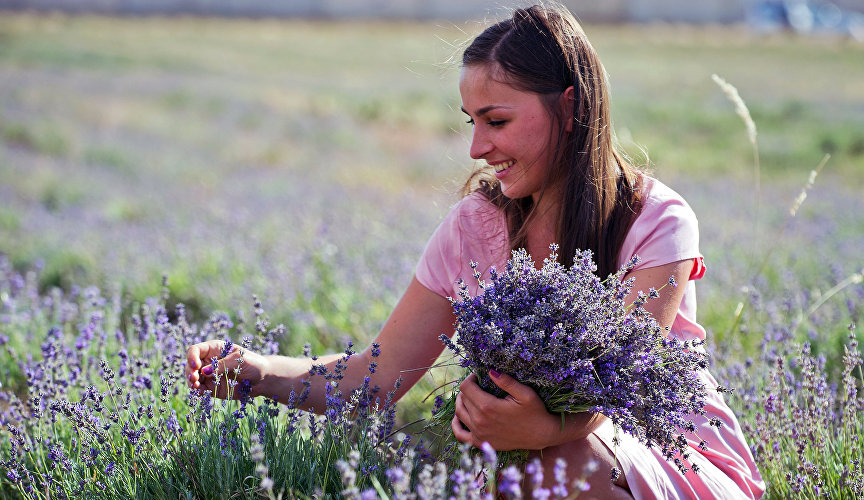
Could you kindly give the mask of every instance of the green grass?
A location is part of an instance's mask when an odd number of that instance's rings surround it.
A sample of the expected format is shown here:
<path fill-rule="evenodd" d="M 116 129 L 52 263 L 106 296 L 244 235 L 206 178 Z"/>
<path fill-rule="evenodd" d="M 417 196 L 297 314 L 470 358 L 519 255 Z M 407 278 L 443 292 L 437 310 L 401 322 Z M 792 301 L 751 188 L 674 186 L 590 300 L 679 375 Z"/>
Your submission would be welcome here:
<path fill-rule="evenodd" d="M 185 18 L 122 18 L 4 13 L 0 23 L 0 247 L 20 269 L 44 259 L 43 285 L 119 287 L 135 301 L 158 292 L 160 276 L 168 274 L 174 299 L 186 303 L 192 315 L 247 306 L 253 292 L 262 296 L 274 321 L 292 324 L 295 335 L 284 347 L 294 353 L 309 335 L 320 349 L 332 347 L 346 334 L 363 341 L 375 334 L 409 278 L 411 266 L 472 165 L 467 154 L 471 131 L 459 109 L 457 57 L 463 42 L 481 29 L 477 23 L 358 23 Z M 834 283 L 824 273 L 823 251 L 864 234 L 862 222 L 833 200 L 816 200 L 819 190 L 852 201 L 864 178 L 864 45 L 835 40 L 784 36 L 759 37 L 734 27 L 586 26 L 611 77 L 614 122 L 623 146 L 637 159 L 645 149 L 658 176 L 683 193 L 699 215 L 710 275 L 700 287 L 700 317 L 717 341 L 740 343 L 745 354 L 758 348 L 758 334 L 741 340 L 731 328 L 737 303 L 747 298 L 738 289 L 752 281 L 753 248 L 779 247 L 777 261 L 761 280 L 777 291 L 783 282 L 782 266 L 800 274 L 801 289 L 826 289 Z M 752 155 L 741 121 L 710 77 L 714 72 L 738 87 L 757 124 L 763 181 L 761 232 L 754 231 L 749 202 L 754 198 Z M 825 153 L 833 155 L 799 218 L 799 226 L 824 226 L 828 217 L 836 227 L 831 237 L 815 240 L 804 231 L 774 238 L 794 197 Z M 339 253 L 322 262 L 321 239 L 340 244 Z M 302 194 L 319 186 L 327 200 L 312 202 Z"/>
<path fill-rule="evenodd" d="M 5 152 L 0 175 L 8 185 L 54 211 L 83 203 L 85 191 L 112 192 L 112 181 L 134 182 L 148 187 L 172 185 L 182 192 L 201 187 L 212 192 L 229 175 L 252 169 L 272 169 L 318 176 L 323 181 L 359 188 L 398 192 L 408 188 L 429 199 L 444 200 L 470 164 L 466 153 L 470 132 L 458 110 L 458 65 L 450 60 L 479 24 L 352 23 L 180 18 L 118 18 L 87 16 L 9 14 L 0 19 L 0 68 L 8 82 L 0 87 L 0 152 Z M 721 176 L 751 182 L 753 159 L 740 122 L 709 76 L 716 72 L 738 86 L 758 125 L 763 174 L 768 181 L 804 175 L 828 152 L 833 155 L 824 177 L 851 183 L 864 180 L 864 89 L 855 83 L 864 80 L 864 46 L 837 40 L 782 36 L 760 37 L 735 28 L 587 26 L 611 76 L 615 122 L 623 144 L 637 158 L 643 146 L 661 178 L 692 177 L 711 179 Z M 147 207 L 108 203 L 106 216 L 119 221 L 147 219 Z M 45 164 L 45 157 L 66 160 L 70 165 Z M 15 237 L 39 238 L 20 228 Z M 9 160 L 9 151 L 24 157 Z"/>

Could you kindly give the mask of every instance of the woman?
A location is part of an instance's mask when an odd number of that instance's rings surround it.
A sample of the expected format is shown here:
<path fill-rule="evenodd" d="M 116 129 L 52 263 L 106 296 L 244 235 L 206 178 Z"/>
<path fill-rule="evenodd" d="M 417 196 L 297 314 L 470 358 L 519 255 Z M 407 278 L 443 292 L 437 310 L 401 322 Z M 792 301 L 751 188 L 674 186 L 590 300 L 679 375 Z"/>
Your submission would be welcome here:
<path fill-rule="evenodd" d="M 398 397 L 412 387 L 442 351 L 439 333 L 453 331 L 454 316 L 447 296 L 458 296 L 456 280 L 472 276 L 469 260 L 478 261 L 480 270 L 503 266 L 512 248 L 525 247 L 538 262 L 548 255 L 550 243 L 559 242 L 562 262 L 567 262 L 577 249 L 593 250 L 601 277 L 614 272 L 635 253 L 642 262 L 627 276 L 635 279 L 634 291 L 660 287 L 672 276 L 682 284 L 645 306 L 674 335 L 685 339 L 704 338 L 705 330 L 695 322 L 694 282 L 704 274 L 695 217 L 685 202 L 673 191 L 629 165 L 613 145 L 607 84 L 602 65 L 574 17 L 561 5 L 516 9 L 512 18 L 489 27 L 464 51 L 460 88 L 463 110 L 474 128 L 470 156 L 488 165 L 465 184 L 467 196 L 450 211 L 427 245 L 410 284 L 374 342 L 380 345 L 374 383 L 387 388 L 402 376 Z M 505 374 L 490 372 L 491 377 L 509 396 L 501 400 L 481 390 L 472 375 L 462 384 L 452 425 L 457 440 L 477 446 L 486 441 L 496 450 L 529 449 L 549 467 L 559 456 L 567 459 L 570 477 L 579 477 L 589 459 L 601 464 L 588 480 L 595 498 L 754 498 L 765 489 L 737 422 L 720 395 L 710 390 L 705 418 L 698 417 L 691 458 L 699 473 L 682 474 L 659 454 L 623 433 L 616 445 L 610 420 L 599 414 L 571 415 L 562 429 L 560 416 L 549 414 L 534 391 Z M 240 377 L 251 382 L 252 394 L 284 399 L 310 371 L 311 360 L 246 353 Z M 186 374 L 193 389 L 216 389 L 208 361 L 222 350 L 222 342 L 214 340 L 189 347 Z M 371 347 L 349 361 L 342 387 L 360 386 L 372 358 Z M 324 408 L 324 391 L 320 385 L 313 387 L 306 407 Z M 221 360 L 220 373 L 237 367 L 237 350 Z M 340 355 L 320 357 L 317 362 L 333 366 Z M 717 385 L 708 372 L 700 374 L 709 388 Z M 608 471 L 615 468 L 624 472 L 611 482 Z M 709 425 L 712 416 L 724 422 L 719 428 Z"/>

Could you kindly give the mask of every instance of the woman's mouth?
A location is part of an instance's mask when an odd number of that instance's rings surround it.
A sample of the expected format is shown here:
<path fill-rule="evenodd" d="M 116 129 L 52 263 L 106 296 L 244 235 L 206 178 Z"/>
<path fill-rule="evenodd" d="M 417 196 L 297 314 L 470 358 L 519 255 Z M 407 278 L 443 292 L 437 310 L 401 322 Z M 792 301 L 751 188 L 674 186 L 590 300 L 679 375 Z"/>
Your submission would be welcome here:
<path fill-rule="evenodd" d="M 501 173 L 510 168 L 517 161 L 513 160 L 503 162 L 494 164 L 490 164 L 495 170 L 496 174 Z"/>

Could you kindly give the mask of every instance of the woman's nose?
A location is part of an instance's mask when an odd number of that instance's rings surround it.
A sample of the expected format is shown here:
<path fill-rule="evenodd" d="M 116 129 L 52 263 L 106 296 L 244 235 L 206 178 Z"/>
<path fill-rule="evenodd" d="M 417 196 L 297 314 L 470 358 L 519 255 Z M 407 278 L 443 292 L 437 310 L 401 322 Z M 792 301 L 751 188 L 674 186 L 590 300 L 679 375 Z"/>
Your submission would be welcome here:
<path fill-rule="evenodd" d="M 471 158 L 476 159 L 480 159 L 492 151 L 493 146 L 487 135 L 480 130 L 476 125 L 473 132 L 472 141 L 469 152 Z"/>

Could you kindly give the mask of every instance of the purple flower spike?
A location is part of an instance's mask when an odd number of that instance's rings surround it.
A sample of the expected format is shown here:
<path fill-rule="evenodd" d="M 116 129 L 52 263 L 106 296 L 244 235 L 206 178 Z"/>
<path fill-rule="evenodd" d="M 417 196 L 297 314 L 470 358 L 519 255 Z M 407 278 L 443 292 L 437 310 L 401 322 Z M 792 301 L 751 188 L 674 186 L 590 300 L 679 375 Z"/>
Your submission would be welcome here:
<path fill-rule="evenodd" d="M 219 359 L 223 358 L 229 355 L 231 352 L 233 348 L 233 343 L 230 339 L 226 337 L 222 351 L 220 352 Z"/>
<path fill-rule="evenodd" d="M 481 446 L 484 456 L 485 461 L 493 467 L 497 462 L 497 454 L 495 449 L 487 442 L 483 442 Z"/>

